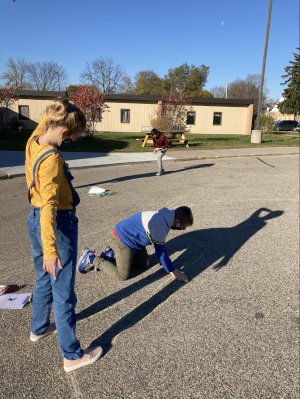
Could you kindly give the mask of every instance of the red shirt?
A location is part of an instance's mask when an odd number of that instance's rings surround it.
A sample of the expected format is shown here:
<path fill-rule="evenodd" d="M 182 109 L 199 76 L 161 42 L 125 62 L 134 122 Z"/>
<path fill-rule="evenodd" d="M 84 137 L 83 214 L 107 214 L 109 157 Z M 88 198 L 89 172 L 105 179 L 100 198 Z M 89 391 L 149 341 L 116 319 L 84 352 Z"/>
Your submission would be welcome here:
<path fill-rule="evenodd" d="M 153 138 L 153 144 L 154 148 L 158 148 L 167 149 L 169 145 L 168 141 L 165 135 L 161 133 L 160 133 L 158 138 L 154 137 Z"/>

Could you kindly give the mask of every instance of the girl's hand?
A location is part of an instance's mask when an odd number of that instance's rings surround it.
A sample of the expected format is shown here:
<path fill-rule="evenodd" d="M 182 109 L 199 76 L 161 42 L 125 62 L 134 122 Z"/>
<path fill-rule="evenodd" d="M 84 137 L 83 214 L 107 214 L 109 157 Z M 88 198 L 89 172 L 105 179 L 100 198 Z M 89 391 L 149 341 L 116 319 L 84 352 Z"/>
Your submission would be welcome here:
<path fill-rule="evenodd" d="M 44 261 L 43 266 L 43 270 L 53 276 L 54 280 L 56 280 L 56 267 L 57 267 L 62 270 L 62 266 L 60 258 L 53 258 L 55 259 L 46 260 Z"/>

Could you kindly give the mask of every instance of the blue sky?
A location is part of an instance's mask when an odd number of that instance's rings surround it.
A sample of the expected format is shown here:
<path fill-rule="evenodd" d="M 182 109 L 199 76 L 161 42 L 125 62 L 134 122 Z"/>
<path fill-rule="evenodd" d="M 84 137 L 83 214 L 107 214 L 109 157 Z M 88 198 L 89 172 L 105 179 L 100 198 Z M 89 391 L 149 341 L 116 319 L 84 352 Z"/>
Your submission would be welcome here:
<path fill-rule="evenodd" d="M 199 66 L 203 64 L 210 67 L 206 89 L 216 86 L 224 86 L 226 80 L 245 79 L 248 74 L 261 74 L 269 0 L 154 0 L 148 1 L 136 0 L 30 0 L 0 0 L 0 74 L 4 72 L 6 63 L 9 57 L 23 57 L 29 62 L 53 61 L 63 66 L 68 74 L 68 83 L 79 84 L 79 76 L 87 62 L 100 57 L 113 59 L 114 63 L 121 64 L 127 74 L 133 78 L 138 71 L 145 70 L 152 70 L 162 77 L 167 73 L 168 69 L 176 67 L 185 62 Z M 281 96 L 284 68 L 294 58 L 292 54 L 299 45 L 299 0 L 273 0 L 273 4 L 265 78 L 265 82 L 269 92 L 269 97 L 277 99 Z"/>

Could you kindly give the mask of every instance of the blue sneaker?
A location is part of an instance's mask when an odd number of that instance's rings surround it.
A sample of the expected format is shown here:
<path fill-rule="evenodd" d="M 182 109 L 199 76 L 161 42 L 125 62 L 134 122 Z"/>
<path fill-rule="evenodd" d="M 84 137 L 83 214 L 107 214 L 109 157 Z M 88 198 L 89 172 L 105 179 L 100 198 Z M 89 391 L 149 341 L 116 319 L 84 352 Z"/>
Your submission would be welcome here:
<path fill-rule="evenodd" d="M 101 258 L 107 260 L 111 260 L 115 259 L 115 254 L 112 248 L 108 246 L 106 247 L 105 248 L 100 255 Z"/>
<path fill-rule="evenodd" d="M 94 262 L 95 256 L 95 252 L 92 250 L 88 248 L 84 248 L 81 253 L 81 255 L 77 263 L 77 264 L 76 268 L 78 273 L 83 274 L 84 274 L 94 269 L 93 260 Z"/>

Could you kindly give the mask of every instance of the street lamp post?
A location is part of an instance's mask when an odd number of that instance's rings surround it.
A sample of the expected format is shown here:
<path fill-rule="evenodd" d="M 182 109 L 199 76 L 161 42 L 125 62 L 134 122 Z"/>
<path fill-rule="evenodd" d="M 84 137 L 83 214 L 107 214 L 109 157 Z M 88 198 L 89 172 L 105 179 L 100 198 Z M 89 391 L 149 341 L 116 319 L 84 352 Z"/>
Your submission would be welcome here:
<path fill-rule="evenodd" d="M 251 143 L 261 143 L 260 117 L 261 111 L 262 100 L 264 81 L 265 69 L 267 54 L 270 26 L 272 7 L 272 0 L 269 0 L 268 20 L 265 40 L 264 53 L 263 59 L 261 76 L 260 83 L 259 97 L 258 104 L 257 115 L 255 123 L 255 130 L 252 131 L 251 138 Z"/>

